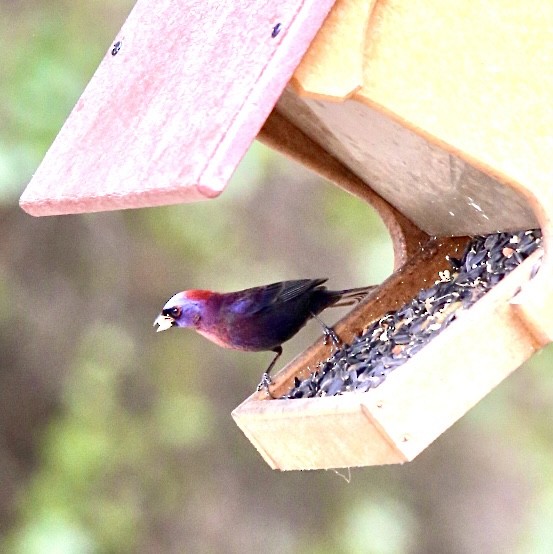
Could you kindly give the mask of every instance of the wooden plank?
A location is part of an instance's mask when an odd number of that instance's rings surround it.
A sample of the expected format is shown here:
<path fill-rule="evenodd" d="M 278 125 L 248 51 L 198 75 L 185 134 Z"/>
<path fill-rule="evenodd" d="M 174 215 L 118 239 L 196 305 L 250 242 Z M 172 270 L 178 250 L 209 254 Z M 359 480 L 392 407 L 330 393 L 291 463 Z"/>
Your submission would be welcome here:
<path fill-rule="evenodd" d="M 48 215 L 143 207 L 213 198 L 221 192 L 274 105 L 335 0 L 246 0 L 239 2 L 232 0 L 161 0 L 153 4 L 146 0 L 139 0 L 115 40 L 121 42 L 119 51 L 113 56 L 110 48 L 21 198 L 21 207 L 33 215 Z M 273 28 L 280 23 L 280 32 L 273 37 Z"/>
<path fill-rule="evenodd" d="M 357 95 L 340 103 L 333 101 L 298 96 L 288 86 L 279 100 L 277 108 L 283 115 L 363 180 L 378 194 L 428 234 L 440 236 L 490 233 L 499 230 L 517 230 L 527 228 L 537 228 L 539 224 L 526 195 L 521 193 L 520 186 L 510 186 L 482 169 L 476 162 L 431 140 L 374 107 L 358 100 Z"/>
<path fill-rule="evenodd" d="M 338 396 L 297 401 L 283 400 L 245 402 L 233 412 L 233 418 L 264 459 L 273 469 L 286 470 L 325 469 L 340 467 L 351 467 L 406 462 L 407 458 L 393 443 L 362 405 L 360 395 Z"/>

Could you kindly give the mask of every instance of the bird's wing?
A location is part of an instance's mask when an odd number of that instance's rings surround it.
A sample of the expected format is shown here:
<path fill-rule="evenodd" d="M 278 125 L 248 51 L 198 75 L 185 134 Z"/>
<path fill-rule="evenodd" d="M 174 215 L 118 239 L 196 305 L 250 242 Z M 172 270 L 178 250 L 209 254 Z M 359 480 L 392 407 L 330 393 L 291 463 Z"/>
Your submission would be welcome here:
<path fill-rule="evenodd" d="M 269 285 L 269 287 L 275 286 L 280 286 L 280 291 L 275 296 L 273 302 L 286 302 L 295 298 L 312 289 L 313 289 L 327 281 L 325 277 L 324 279 L 307 279 L 286 281 Z"/>
<path fill-rule="evenodd" d="M 240 297 L 234 301 L 234 310 L 242 314 L 249 313 L 256 313 L 269 307 L 288 302 L 312 289 L 317 287 L 327 281 L 326 277 L 325 279 L 308 279 L 284 281 L 244 290 L 239 293 Z"/>

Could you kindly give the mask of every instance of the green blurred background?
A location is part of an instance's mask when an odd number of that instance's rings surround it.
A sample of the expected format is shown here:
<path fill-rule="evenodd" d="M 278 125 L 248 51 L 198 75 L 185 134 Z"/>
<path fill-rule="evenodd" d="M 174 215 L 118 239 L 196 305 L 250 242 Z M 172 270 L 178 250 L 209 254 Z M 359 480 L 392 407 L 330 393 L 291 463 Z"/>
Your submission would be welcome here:
<path fill-rule="evenodd" d="M 32 219 L 18 208 L 18 198 L 131 8 L 129 0 L 55 1 L 43 2 L 4 0 L 0 2 L 0 385 L 0 551 L 29 554 L 162 553 L 194 552 L 395 553 L 553 552 L 553 431 L 550 423 L 553 410 L 552 349 L 537 355 L 408 466 L 352 469 L 350 483 L 332 471 L 280 473 L 270 470 L 232 421 L 230 411 L 251 393 L 271 355 L 224 351 L 191 332 L 154 333 L 152 321 L 167 298 L 183 288 L 235 289 L 287 278 L 327 276 L 334 287 L 359 286 L 385 279 L 392 267 L 391 242 L 375 213 L 354 198 L 255 143 L 220 199 L 198 204 L 100 214 Z M 312 342 L 321 333 L 315 323 L 286 346 L 284 362 Z"/>

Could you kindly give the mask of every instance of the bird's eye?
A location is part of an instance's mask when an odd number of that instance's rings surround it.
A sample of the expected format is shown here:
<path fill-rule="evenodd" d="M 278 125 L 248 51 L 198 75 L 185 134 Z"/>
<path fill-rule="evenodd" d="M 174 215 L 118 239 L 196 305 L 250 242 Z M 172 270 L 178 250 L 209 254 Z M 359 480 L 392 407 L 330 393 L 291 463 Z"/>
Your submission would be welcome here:
<path fill-rule="evenodd" d="M 178 307 L 173 307 L 168 309 L 167 311 L 167 315 L 168 315 L 171 317 L 176 318 L 180 317 L 181 313 L 181 308 L 177 306 Z"/>

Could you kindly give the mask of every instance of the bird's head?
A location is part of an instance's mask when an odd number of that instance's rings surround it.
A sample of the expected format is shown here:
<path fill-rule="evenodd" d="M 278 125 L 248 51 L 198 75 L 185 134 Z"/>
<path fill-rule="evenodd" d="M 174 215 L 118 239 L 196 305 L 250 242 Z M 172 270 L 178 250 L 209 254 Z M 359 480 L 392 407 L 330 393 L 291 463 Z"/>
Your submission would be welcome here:
<path fill-rule="evenodd" d="M 158 325 L 157 332 L 163 331 L 173 326 L 180 327 L 197 327 L 201 318 L 201 309 L 210 292 L 193 290 L 181 292 L 175 295 L 166 303 L 161 312 L 154 322 L 154 327 Z"/>

